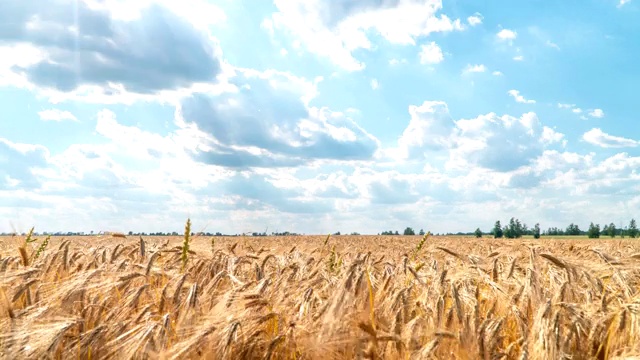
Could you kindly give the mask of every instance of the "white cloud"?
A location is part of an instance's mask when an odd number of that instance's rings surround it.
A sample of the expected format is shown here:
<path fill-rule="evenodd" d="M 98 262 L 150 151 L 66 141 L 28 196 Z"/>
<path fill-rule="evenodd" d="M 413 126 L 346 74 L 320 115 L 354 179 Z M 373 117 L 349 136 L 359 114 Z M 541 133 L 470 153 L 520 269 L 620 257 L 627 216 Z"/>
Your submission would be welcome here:
<path fill-rule="evenodd" d="M 625 5 L 626 4 L 630 3 L 633 0 L 619 0 L 618 6 L 617 7 L 619 8 Z"/>
<path fill-rule="evenodd" d="M 88 3 L 84 1 L 61 0 L 54 3 L 27 3 L 23 6 L 9 6 L 7 10 L 0 13 L 0 23 L 6 24 L 5 29 L 0 35 L 0 44 L 21 50 L 21 57 L 7 64 L 6 60 L 0 61 L 0 74 L 9 76 L 11 83 L 20 86 L 38 87 L 52 92 L 67 93 L 81 90 L 86 87 L 99 87 L 107 92 L 120 90 L 140 94 L 156 94 L 162 91 L 181 89 L 198 82 L 213 82 L 222 71 L 217 41 L 204 29 L 209 15 L 213 18 L 220 18 L 216 13 L 196 16 L 198 11 L 186 10 L 188 7 L 145 1 L 133 6 L 124 2 Z M 199 1 L 192 1 L 191 5 L 198 4 L 197 9 L 212 9 L 217 7 Z M 75 19 L 82 19 L 82 36 L 78 37 Z M 183 48 L 187 43 L 189 56 L 175 49 Z M 76 16 L 71 16 L 64 9 L 75 9 Z M 29 46 L 19 45 L 30 42 Z"/>
<path fill-rule="evenodd" d="M 524 60 L 524 56 L 520 55 L 517 55 L 513 57 L 513 60 L 516 61 L 522 61 Z"/>
<path fill-rule="evenodd" d="M 507 29 L 503 29 L 496 34 L 496 35 L 499 40 L 506 41 L 512 41 L 516 39 L 517 37 L 517 32 L 512 30 Z"/>
<path fill-rule="evenodd" d="M 557 44 L 552 42 L 553 41 L 547 40 L 547 42 L 545 44 L 546 46 L 551 47 L 557 50 L 560 50 L 560 48 Z"/>
<path fill-rule="evenodd" d="M 365 65 L 354 57 L 353 52 L 359 49 L 372 49 L 370 37 L 373 32 L 392 44 L 405 45 L 415 45 L 417 39 L 426 37 L 435 32 L 447 32 L 464 30 L 460 19 L 453 20 L 443 14 L 439 15 L 442 5 L 440 1 L 396 1 L 390 4 L 371 0 L 356 2 L 327 2 L 320 0 L 276 0 L 274 3 L 278 10 L 267 21 L 273 29 L 280 30 L 298 40 L 310 52 L 328 59 L 336 65 L 348 71 L 355 71 L 363 69 Z"/>
<path fill-rule="evenodd" d="M 571 111 L 575 114 L 581 114 L 585 111 L 574 104 L 559 103 L 558 102 L 557 107 L 563 109 L 571 109 Z M 593 118 L 602 118 L 606 115 L 602 109 L 597 108 L 588 111 L 588 115 Z M 579 117 L 583 120 L 587 120 L 587 116 L 582 115 Z"/>
<path fill-rule="evenodd" d="M 456 131 L 453 140 L 455 145 L 452 151 L 447 165 L 453 169 L 463 169 L 471 164 L 496 171 L 510 171 L 527 164 L 542 151 L 542 144 L 536 140 L 540 138 L 541 128 L 540 122 L 536 114 L 532 112 L 525 113 L 519 118 L 507 115 L 499 116 L 494 113 L 479 116 L 473 119 L 462 119 L 456 121 Z"/>
<path fill-rule="evenodd" d="M 239 87 L 233 91 L 218 94 L 194 93 L 179 104 L 178 121 L 181 126 L 193 125 L 201 132 L 203 140 L 195 151 L 195 158 L 202 162 L 231 168 L 296 166 L 309 161 L 326 159 L 336 161 L 366 160 L 371 158 L 379 146 L 379 141 L 367 132 L 346 114 L 323 107 L 308 106 L 309 102 L 316 94 L 316 84 L 285 72 L 269 71 L 238 70 L 237 75 L 231 80 Z"/>
<path fill-rule="evenodd" d="M 534 100 L 529 99 L 525 99 L 524 96 L 520 95 L 520 92 L 517 90 L 512 89 L 507 92 L 509 95 L 515 99 L 515 101 L 519 103 L 532 104 L 536 103 L 536 101 Z"/>
<path fill-rule="evenodd" d="M 558 132 L 551 128 L 546 126 L 543 126 L 543 130 L 541 138 L 542 141 L 547 144 L 550 144 L 562 141 L 565 135 L 559 132 Z"/>
<path fill-rule="evenodd" d="M 21 143 L 16 143 L 4 138 L 0 138 L 0 190 L 4 189 L 7 185 L 12 188 L 18 185 L 25 189 L 31 189 L 39 186 L 40 182 L 34 173 L 36 169 L 47 167 L 50 155 L 48 149 L 43 146 Z"/>
<path fill-rule="evenodd" d="M 589 143 L 600 147 L 607 148 L 614 148 L 635 147 L 640 144 L 638 141 L 622 137 L 616 136 L 611 135 L 604 132 L 598 128 L 594 128 L 590 130 L 583 134 L 583 140 Z"/>
<path fill-rule="evenodd" d="M 468 169 L 471 165 L 498 171 L 508 171 L 527 164 L 542 151 L 543 145 L 550 145 L 562 139 L 562 134 L 555 133 L 552 129 L 545 130 L 534 112 L 525 113 L 519 118 L 506 115 L 501 116 L 491 113 L 471 119 L 462 119 L 454 121 L 451 117 L 446 103 L 439 101 L 425 101 L 421 106 L 409 106 L 410 122 L 398 141 L 398 149 L 389 150 L 387 154 L 398 159 L 429 159 L 430 163 L 446 162 L 446 168 L 453 170 Z"/>
<path fill-rule="evenodd" d="M 483 19 L 482 15 L 480 13 L 476 13 L 473 15 L 468 17 L 467 20 L 468 24 L 471 26 L 475 26 L 481 24 Z"/>
<path fill-rule="evenodd" d="M 407 60 L 405 59 L 399 59 L 393 58 L 389 60 L 389 65 L 393 66 L 401 64 L 406 64 L 407 62 Z"/>
<path fill-rule="evenodd" d="M 378 80 L 377 79 L 373 79 L 370 81 L 370 85 L 373 90 L 374 90 L 378 89 L 380 85 L 379 84 Z"/>
<path fill-rule="evenodd" d="M 495 70 L 497 71 L 493 71 L 492 74 L 492 75 L 497 76 L 502 76 L 503 74 L 502 72 Z"/>
<path fill-rule="evenodd" d="M 559 103 L 557 104 L 558 108 L 567 109 L 568 109 L 572 108 L 576 106 L 575 104 L 569 104 Z"/>
<path fill-rule="evenodd" d="M 79 121 L 71 112 L 58 109 L 49 109 L 38 112 L 41 120 L 46 121 L 54 121 L 59 122 L 67 120 L 74 121 Z"/>
<path fill-rule="evenodd" d="M 433 41 L 425 45 L 421 45 L 421 50 L 419 54 L 420 62 L 422 64 L 436 64 L 441 62 L 445 59 L 442 51 L 440 47 Z"/>
<path fill-rule="evenodd" d="M 463 74 L 476 73 L 481 73 L 487 71 L 487 69 L 485 65 L 481 64 L 477 64 L 473 65 L 469 64 L 463 69 Z"/>
<path fill-rule="evenodd" d="M 449 114 L 447 104 L 441 101 L 425 101 L 422 105 L 418 106 L 414 105 L 409 106 L 410 122 L 399 139 L 398 143 L 404 157 L 414 158 L 421 157 L 425 150 L 439 150 L 447 148 L 450 144 L 449 140 L 453 130 L 453 121 Z"/>

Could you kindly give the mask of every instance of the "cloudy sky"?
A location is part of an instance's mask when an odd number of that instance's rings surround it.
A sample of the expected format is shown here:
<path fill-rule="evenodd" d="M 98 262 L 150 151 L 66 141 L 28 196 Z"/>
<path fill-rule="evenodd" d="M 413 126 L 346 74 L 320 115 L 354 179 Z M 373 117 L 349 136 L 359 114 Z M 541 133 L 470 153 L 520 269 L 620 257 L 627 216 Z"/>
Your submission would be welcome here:
<path fill-rule="evenodd" d="M 520 1 L 422 0 L 216 0 L 126 0 L 66 0 L 28 1 L 0 0 L 0 231 L 25 231 L 34 224 L 39 231 L 179 231 L 190 216 L 196 230 L 233 233 L 252 231 L 293 231 L 305 233 L 350 232 L 372 233 L 409 226 L 434 232 L 489 230 L 496 220 L 506 221 L 513 216 L 530 225 L 566 227 L 572 221 L 586 228 L 589 222 L 627 224 L 631 217 L 640 217 L 640 130 L 637 104 L 640 45 L 640 0 L 576 0 L 557 2 Z"/>

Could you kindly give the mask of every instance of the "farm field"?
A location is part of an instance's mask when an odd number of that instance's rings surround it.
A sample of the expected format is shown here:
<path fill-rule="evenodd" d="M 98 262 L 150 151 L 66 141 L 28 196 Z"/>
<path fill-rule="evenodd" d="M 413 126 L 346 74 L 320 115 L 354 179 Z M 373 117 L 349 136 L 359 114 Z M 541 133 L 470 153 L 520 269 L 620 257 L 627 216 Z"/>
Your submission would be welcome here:
<path fill-rule="evenodd" d="M 495 240 L 491 238 L 386 236 L 192 237 L 185 253 L 183 237 L 90 237 L 52 238 L 45 247 L 42 236 L 27 244 L 24 237 L 0 237 L 0 359 L 55 358 L 67 359 L 373 359 L 620 359 L 640 356 L 640 296 L 640 241 L 631 239 L 545 239 Z"/>

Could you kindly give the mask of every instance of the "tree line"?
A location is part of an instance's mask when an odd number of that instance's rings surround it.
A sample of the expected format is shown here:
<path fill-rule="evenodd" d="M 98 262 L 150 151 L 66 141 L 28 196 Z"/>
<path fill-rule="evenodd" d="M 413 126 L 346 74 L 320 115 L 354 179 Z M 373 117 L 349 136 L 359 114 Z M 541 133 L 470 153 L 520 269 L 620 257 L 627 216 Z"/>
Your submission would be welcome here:
<path fill-rule="evenodd" d="M 540 226 L 537 222 L 533 228 L 529 228 L 526 224 L 517 219 L 512 217 L 507 225 L 502 226 L 500 220 L 496 221 L 490 234 L 495 238 L 520 238 L 525 235 L 532 236 L 537 239 L 542 235 L 549 236 L 577 236 L 586 235 L 590 238 L 597 238 L 604 236 L 617 237 L 615 236 L 635 238 L 639 236 L 640 232 L 635 219 L 631 219 L 628 225 L 624 228 L 617 228 L 613 222 L 601 228 L 599 224 L 590 223 L 588 230 L 581 230 L 577 224 L 571 223 L 564 229 L 556 227 L 551 227 L 546 230 L 541 232 Z M 478 238 L 483 236 L 483 233 L 478 227 L 474 233 Z"/>

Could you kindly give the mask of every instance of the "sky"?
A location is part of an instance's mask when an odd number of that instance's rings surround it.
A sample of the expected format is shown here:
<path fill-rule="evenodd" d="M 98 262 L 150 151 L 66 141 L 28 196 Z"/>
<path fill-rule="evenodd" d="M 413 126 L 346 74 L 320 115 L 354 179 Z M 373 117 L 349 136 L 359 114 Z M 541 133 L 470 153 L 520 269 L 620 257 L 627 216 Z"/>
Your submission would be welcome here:
<path fill-rule="evenodd" d="M 591 223 L 626 225 L 632 217 L 640 217 L 640 130 L 636 98 L 640 81 L 640 0 L 505 1 L 440 0 L 214 0 L 46 0 L 35 2 L 0 1 L 0 232 L 49 231 L 181 231 L 190 217 L 195 231 L 232 233 L 286 231 L 318 235 L 336 231 L 371 234 L 410 227 L 436 233 L 481 230 L 489 232 L 497 219 L 505 223 L 513 216 L 530 226 L 540 222 L 541 229 L 575 223 L 584 229 Z"/>

